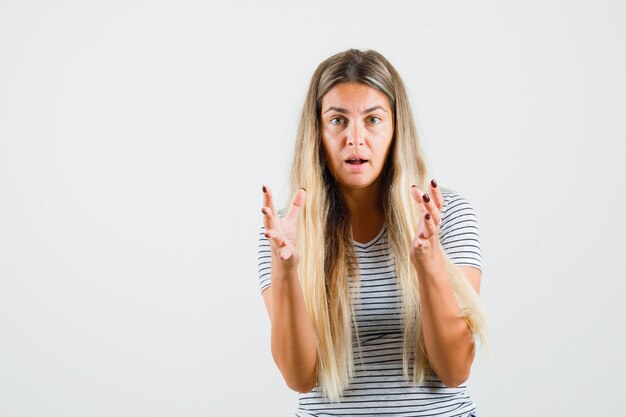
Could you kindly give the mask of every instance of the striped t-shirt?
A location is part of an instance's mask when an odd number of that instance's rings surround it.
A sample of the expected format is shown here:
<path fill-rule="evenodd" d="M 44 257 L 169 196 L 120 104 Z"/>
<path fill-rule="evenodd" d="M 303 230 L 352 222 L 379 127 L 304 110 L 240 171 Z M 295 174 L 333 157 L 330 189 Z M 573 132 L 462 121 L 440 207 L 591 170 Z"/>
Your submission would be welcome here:
<path fill-rule="evenodd" d="M 387 247 L 387 229 L 385 224 L 375 238 L 366 243 L 353 242 L 358 256 L 361 288 L 359 300 L 353 299 L 362 355 L 359 356 L 355 337 L 352 344 L 355 348 L 355 376 L 345 391 L 341 403 L 332 403 L 323 396 L 317 385 L 311 392 L 298 394 L 299 398 L 295 416 L 418 416 L 467 417 L 476 415 L 476 407 L 467 393 L 465 384 L 455 388 L 447 388 L 432 371 L 420 386 L 414 387 L 403 377 L 402 346 L 403 340 L 402 323 L 399 313 L 401 309 L 401 295 L 394 271 L 394 264 Z M 439 236 L 442 247 L 450 259 L 457 265 L 467 265 L 481 269 L 481 256 L 476 216 L 470 203 L 455 191 L 441 187 L 444 200 Z M 266 229 L 262 226 L 260 231 L 258 257 L 261 292 L 271 284 L 271 253 L 268 239 L 264 235 Z"/>

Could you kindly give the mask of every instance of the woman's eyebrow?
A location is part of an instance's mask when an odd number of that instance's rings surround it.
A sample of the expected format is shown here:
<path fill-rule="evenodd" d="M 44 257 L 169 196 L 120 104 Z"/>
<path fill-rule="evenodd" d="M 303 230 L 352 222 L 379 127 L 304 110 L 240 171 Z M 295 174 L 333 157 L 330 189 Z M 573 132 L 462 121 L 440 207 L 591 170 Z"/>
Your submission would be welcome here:
<path fill-rule="evenodd" d="M 332 106 L 331 105 L 324 113 L 324 114 L 332 110 L 334 110 L 340 113 L 348 114 L 348 111 L 345 109 Z M 363 110 L 363 114 L 368 113 L 377 109 L 380 109 L 386 112 L 384 108 L 379 105 L 368 108 L 369 109 Z"/>

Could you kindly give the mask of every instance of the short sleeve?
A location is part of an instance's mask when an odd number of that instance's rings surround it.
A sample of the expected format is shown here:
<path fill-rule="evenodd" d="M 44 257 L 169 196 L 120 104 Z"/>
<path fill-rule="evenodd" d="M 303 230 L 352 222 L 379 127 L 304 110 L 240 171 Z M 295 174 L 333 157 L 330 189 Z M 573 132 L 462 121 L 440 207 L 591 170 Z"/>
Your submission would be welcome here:
<path fill-rule="evenodd" d="M 442 208 L 442 221 L 439 232 L 439 236 L 442 247 L 452 262 L 457 265 L 463 265 L 474 266 L 482 271 L 481 253 L 477 219 L 473 208 L 469 202 L 457 192 L 452 190 L 441 188 L 442 194 L 444 200 L 444 204 Z"/>
<path fill-rule="evenodd" d="M 265 235 L 266 227 L 262 225 L 259 232 L 258 247 L 258 274 L 261 294 L 267 287 L 271 286 L 271 252 L 269 240 Z"/>
<path fill-rule="evenodd" d="M 261 293 L 271 285 L 271 249 L 269 239 L 265 235 L 266 229 L 264 225 L 262 225 L 259 232 L 258 243 L 258 275 Z M 278 209 L 277 214 L 279 218 L 282 218 L 286 210 L 284 209 Z"/>

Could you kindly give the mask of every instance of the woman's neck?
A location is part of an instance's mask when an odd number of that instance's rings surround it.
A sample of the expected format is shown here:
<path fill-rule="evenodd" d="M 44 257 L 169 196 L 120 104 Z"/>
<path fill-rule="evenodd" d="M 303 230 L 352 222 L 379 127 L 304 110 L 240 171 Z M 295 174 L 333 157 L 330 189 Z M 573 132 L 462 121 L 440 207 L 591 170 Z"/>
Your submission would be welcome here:
<path fill-rule="evenodd" d="M 354 240 L 358 242 L 367 242 L 377 235 L 384 223 L 384 210 L 383 205 L 376 182 L 369 187 L 362 189 L 346 189 L 340 191 L 351 220 L 351 227 Z"/>

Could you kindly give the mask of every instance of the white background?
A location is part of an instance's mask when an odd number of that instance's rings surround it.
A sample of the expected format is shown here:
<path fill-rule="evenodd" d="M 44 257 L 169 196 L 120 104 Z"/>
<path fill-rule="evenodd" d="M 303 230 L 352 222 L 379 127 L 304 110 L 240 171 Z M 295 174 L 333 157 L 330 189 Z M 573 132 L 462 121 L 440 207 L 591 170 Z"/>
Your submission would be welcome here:
<path fill-rule="evenodd" d="M 623 191 L 626 100 L 625 6 L 619 1 L 444 1 L 264 2 L 150 1 L 0 1 L 0 416 L 290 416 L 298 396 L 286 387 L 271 357 L 269 320 L 260 294 L 257 272 L 257 239 L 261 223 L 262 183 L 270 184 L 284 202 L 288 168 L 299 114 L 309 80 L 319 61 L 347 48 L 374 49 L 384 54 L 399 71 L 408 88 L 432 176 L 442 185 L 460 191 L 475 207 L 480 227 L 484 269 L 481 293 L 492 319 L 493 360 L 479 355 L 467 388 L 483 416 L 581 416 L 621 414 L 625 367 L 623 235 L 626 230 Z"/>

